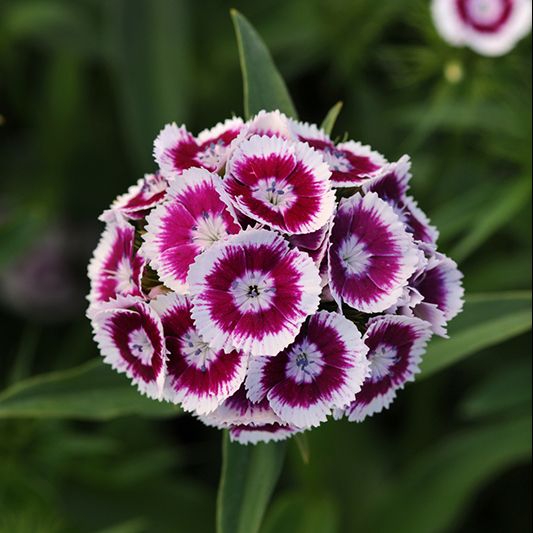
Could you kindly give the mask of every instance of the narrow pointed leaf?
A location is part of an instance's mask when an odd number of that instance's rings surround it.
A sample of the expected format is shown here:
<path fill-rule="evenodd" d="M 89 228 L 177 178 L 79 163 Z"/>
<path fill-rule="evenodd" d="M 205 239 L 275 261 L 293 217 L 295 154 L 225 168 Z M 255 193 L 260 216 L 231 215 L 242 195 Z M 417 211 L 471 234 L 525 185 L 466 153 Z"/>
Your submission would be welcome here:
<path fill-rule="evenodd" d="M 339 101 L 332 107 L 322 122 L 321 127 L 328 135 L 331 135 L 338 117 L 341 111 L 343 106 L 343 102 Z"/>
<path fill-rule="evenodd" d="M 269 111 L 278 109 L 290 117 L 297 118 L 297 113 L 283 78 L 277 69 L 270 53 L 264 42 L 257 32 L 247 19 L 235 9 L 231 13 L 237 39 L 243 80 L 244 104 L 245 117 L 249 118 L 263 109 Z"/>
<path fill-rule="evenodd" d="M 223 462 L 217 502 L 217 533 L 258 533 L 268 504 L 282 469 L 285 452 L 285 443 L 271 443 L 244 446 L 231 442 L 227 433 L 223 436 Z"/>
<path fill-rule="evenodd" d="M 144 397 L 130 383 L 126 377 L 118 374 L 100 360 L 94 360 L 72 369 L 36 376 L 17 383 L 0 393 L 0 418 L 71 418 L 85 420 L 105 420 L 128 415 L 140 415 L 154 417 L 175 416 L 180 410 L 170 403 L 163 403 Z"/>
<path fill-rule="evenodd" d="M 464 312 L 452 322 L 449 328 L 449 339 L 434 339 L 430 344 L 421 367 L 422 373 L 419 379 L 427 377 L 463 359 L 484 349 L 526 332 L 530 330 L 532 325 L 531 306 L 531 294 L 527 292 L 519 293 L 510 292 L 467 296 Z"/>

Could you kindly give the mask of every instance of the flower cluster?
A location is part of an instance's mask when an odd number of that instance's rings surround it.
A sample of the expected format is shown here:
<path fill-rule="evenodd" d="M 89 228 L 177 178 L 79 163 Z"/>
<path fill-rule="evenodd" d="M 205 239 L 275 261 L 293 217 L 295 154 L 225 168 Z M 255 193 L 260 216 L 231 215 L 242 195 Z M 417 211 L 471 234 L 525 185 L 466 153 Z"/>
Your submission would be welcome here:
<path fill-rule="evenodd" d="M 468 46 L 480 54 L 488 56 L 500 56 L 509 52 L 519 40 L 526 36 L 531 30 L 532 20 L 532 0 L 432 0 L 432 11 L 435 24 L 442 37 L 453 46 Z"/>
<path fill-rule="evenodd" d="M 166 126 L 154 142 L 154 156 L 160 170 L 143 178 L 101 216 L 107 224 L 89 267 L 91 286 L 89 315 L 104 361 L 127 375 L 141 392 L 153 398 L 178 404 L 210 426 L 229 429 L 231 438 L 242 443 L 279 440 L 321 424 L 332 416 L 359 421 L 389 406 L 399 389 L 414 378 L 431 334 L 446 336 L 446 325 L 462 308 L 461 274 L 453 261 L 436 250 L 437 232 L 409 194 L 410 160 L 405 156 L 393 164 L 369 147 L 353 141 L 337 143 L 316 126 L 295 121 L 277 112 L 262 112 L 246 123 L 236 117 L 196 136 L 174 124 Z"/>

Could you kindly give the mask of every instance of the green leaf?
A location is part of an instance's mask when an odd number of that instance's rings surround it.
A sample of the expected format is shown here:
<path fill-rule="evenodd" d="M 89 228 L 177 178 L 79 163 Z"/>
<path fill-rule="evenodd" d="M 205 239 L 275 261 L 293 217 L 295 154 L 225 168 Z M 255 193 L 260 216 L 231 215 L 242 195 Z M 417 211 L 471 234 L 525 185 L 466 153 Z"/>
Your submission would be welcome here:
<path fill-rule="evenodd" d="M 505 362 L 504 367 L 500 369 L 495 369 L 476 387 L 470 393 L 460 406 L 461 412 L 465 418 L 476 418 L 513 413 L 530 411 L 532 398 L 531 381 L 531 359 L 529 357 Z"/>
<path fill-rule="evenodd" d="M 297 114 L 290 95 L 283 79 L 276 67 L 269 51 L 261 37 L 245 17 L 236 10 L 230 10 L 235 30 L 239 50 L 239 54 L 243 80 L 244 104 L 244 112 L 246 119 L 250 118 L 261 110 L 271 111 L 277 109 L 291 117 L 297 118 Z"/>
<path fill-rule="evenodd" d="M 321 127 L 328 135 L 331 135 L 338 117 L 341 111 L 343 106 L 343 102 L 339 101 L 332 107 L 322 122 Z"/>
<path fill-rule="evenodd" d="M 274 502 L 260 533 L 337 533 L 338 529 L 338 510 L 333 501 L 325 495 L 317 496 L 300 493 L 296 494 L 284 494 Z"/>
<path fill-rule="evenodd" d="M 437 372 L 449 366 L 458 362 L 467 356 L 526 332 L 530 330 L 532 322 L 531 311 L 531 292 L 510 292 L 489 294 L 467 295 L 464 311 L 450 325 L 448 331 L 450 339 L 434 339 L 430 344 L 421 367 L 422 373 L 419 379 L 428 377 Z"/>
<path fill-rule="evenodd" d="M 281 472 L 285 453 L 285 443 L 272 443 L 243 446 L 239 444 L 230 442 L 229 436 L 226 431 L 223 438 L 223 462 L 217 502 L 217 533 L 258 533 L 267 506 Z"/>
<path fill-rule="evenodd" d="M 100 360 L 94 360 L 75 368 L 32 377 L 8 388 L 0 394 L 0 418 L 71 418 L 87 420 L 106 420 L 121 416 L 132 415 L 140 415 L 154 417 L 174 416 L 180 412 L 176 406 L 166 403 L 161 403 L 143 396 L 130 383 L 126 377 L 117 373 Z"/>
<path fill-rule="evenodd" d="M 516 183 L 501 194 L 496 195 L 491 204 L 485 206 L 481 212 L 482 216 L 479 220 L 475 220 L 470 227 L 472 228 L 470 232 L 457 245 L 452 251 L 450 255 L 455 258 L 460 262 L 466 259 L 499 229 L 510 221 L 512 217 L 516 215 L 531 198 L 531 176 L 526 179 L 519 179 Z"/>
<path fill-rule="evenodd" d="M 402 530 L 411 533 L 439 533 L 448 531 L 476 493 L 484 484 L 500 472 L 519 462 L 529 460 L 531 451 L 531 419 L 530 416 L 483 427 L 472 429 L 441 442 L 408 465 L 403 473 L 395 479 L 386 493 L 382 493 L 378 503 L 371 513 L 370 523 L 360 530 L 382 532 L 396 531 L 400 523 Z"/>

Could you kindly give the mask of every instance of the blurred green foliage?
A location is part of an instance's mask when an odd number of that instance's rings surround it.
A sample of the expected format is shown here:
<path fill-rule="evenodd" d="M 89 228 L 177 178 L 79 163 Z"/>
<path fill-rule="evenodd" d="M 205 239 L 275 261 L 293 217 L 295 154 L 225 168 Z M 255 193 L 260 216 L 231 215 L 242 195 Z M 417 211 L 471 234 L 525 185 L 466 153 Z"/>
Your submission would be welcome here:
<path fill-rule="evenodd" d="M 530 530 L 531 390 L 531 299 L 531 39 L 524 41 L 510 55 L 493 60 L 447 46 L 434 31 L 425 0 L 276 0 L 227 2 L 218 0 L 0 0 L 0 316 L 3 340 L 0 361 L 0 467 L 0 533 L 46 532 L 116 533 L 213 531 L 216 488 L 220 469 L 220 433 L 134 396 L 121 377 L 85 361 L 97 356 L 83 312 L 84 269 L 101 227 L 96 218 L 115 196 L 152 168 L 151 142 L 164 123 L 174 120 L 196 131 L 243 110 L 238 54 L 228 9 L 237 6 L 263 35 L 287 82 L 301 119 L 320 123 L 335 101 L 345 102 L 334 131 L 367 142 L 392 159 L 409 152 L 414 160 L 413 194 L 441 230 L 441 248 L 462 263 L 467 291 L 472 294 L 463 316 L 451 326 L 452 340 L 432 343 L 422 378 L 401 394 L 391 410 L 361 425 L 333 421 L 308 435 L 306 464 L 294 442 L 288 444 L 288 461 L 261 533 L 340 533 L 362 531 L 366 533 L 521 532 Z M 63 254 L 73 276 L 49 281 L 44 270 L 19 266 L 39 261 L 46 235 L 67 231 L 73 243 Z M 71 282 L 79 301 L 65 315 L 50 294 Z M 474 353 L 455 367 L 447 365 Z"/>

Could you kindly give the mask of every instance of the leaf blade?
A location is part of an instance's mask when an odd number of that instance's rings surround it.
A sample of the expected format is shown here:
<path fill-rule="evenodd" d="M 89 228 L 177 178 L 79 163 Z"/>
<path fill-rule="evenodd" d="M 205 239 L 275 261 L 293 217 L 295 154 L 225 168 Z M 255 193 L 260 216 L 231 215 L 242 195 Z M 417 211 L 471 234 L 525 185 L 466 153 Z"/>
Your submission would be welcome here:
<path fill-rule="evenodd" d="M 329 135 L 331 135 L 338 117 L 343 107 L 343 102 L 339 101 L 329 110 L 320 127 Z"/>
<path fill-rule="evenodd" d="M 418 379 L 424 379 L 474 353 L 531 330 L 531 294 L 527 292 L 513 292 L 482 295 L 468 295 L 463 313 L 451 325 L 449 331 L 450 339 L 435 339 L 430 344 L 421 367 L 422 372 Z"/>
<path fill-rule="evenodd" d="M 226 431 L 223 438 L 223 465 L 217 500 L 217 533 L 258 533 L 269 501 L 281 471 L 285 452 L 285 443 L 263 443 L 252 446 L 244 446 L 230 442 L 229 436 Z"/>
<path fill-rule="evenodd" d="M 72 369 L 39 375 L 17 383 L 0 393 L 0 419 L 13 418 L 71 418 L 85 420 L 109 420 L 120 416 L 139 415 L 154 417 L 173 416 L 180 412 L 176 406 L 166 403 L 161 403 L 143 396 L 129 382 L 124 376 L 118 374 L 100 360 L 96 359 Z"/>
<path fill-rule="evenodd" d="M 247 19 L 235 9 L 230 11 L 236 35 L 243 80 L 244 104 L 244 112 L 247 120 L 262 109 L 269 111 L 277 109 L 293 118 L 297 118 L 297 113 L 288 90 L 282 77 L 274 63 L 271 55 L 263 40 Z"/>

